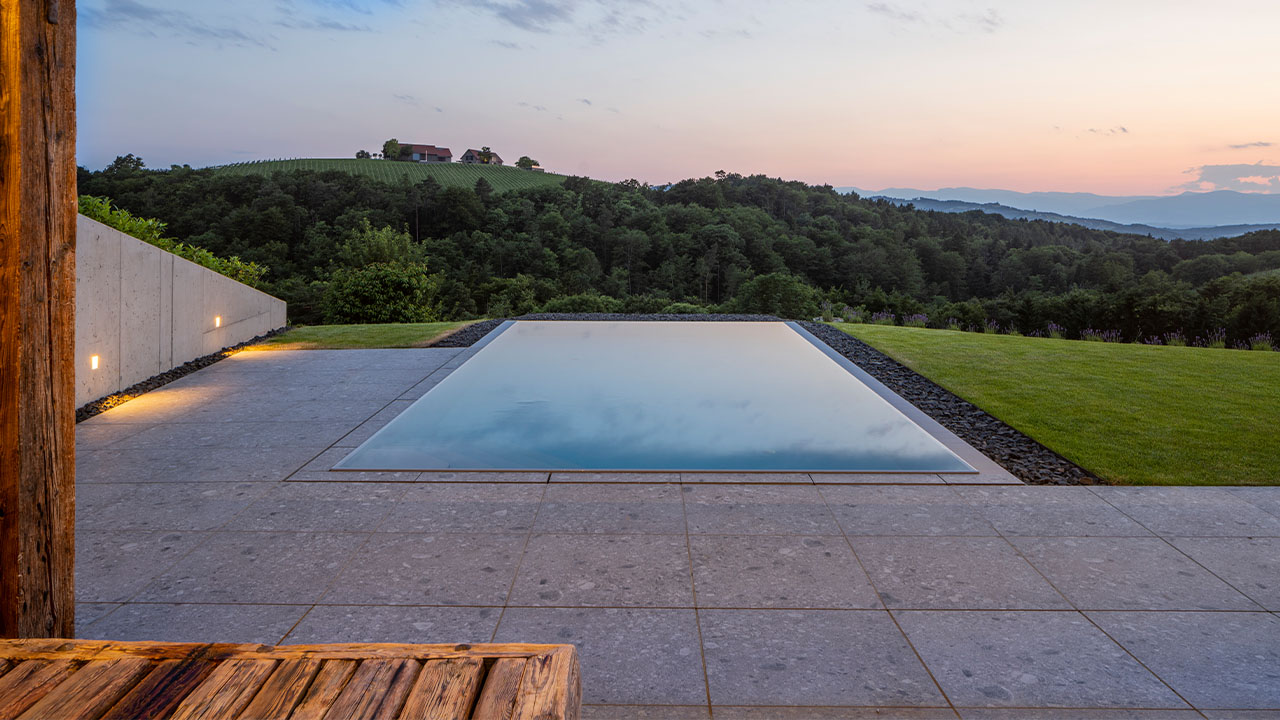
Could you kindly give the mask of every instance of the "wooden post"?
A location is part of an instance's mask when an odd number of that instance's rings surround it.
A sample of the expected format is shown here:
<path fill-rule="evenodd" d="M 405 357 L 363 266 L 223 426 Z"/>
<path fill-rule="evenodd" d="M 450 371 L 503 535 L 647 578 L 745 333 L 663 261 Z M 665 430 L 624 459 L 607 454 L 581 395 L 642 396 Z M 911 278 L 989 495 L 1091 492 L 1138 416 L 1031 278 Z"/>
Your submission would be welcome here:
<path fill-rule="evenodd" d="M 76 201 L 74 73 L 76 12 L 74 0 L 0 0 L 0 637 L 71 637 L 74 633 L 74 315 Z"/>

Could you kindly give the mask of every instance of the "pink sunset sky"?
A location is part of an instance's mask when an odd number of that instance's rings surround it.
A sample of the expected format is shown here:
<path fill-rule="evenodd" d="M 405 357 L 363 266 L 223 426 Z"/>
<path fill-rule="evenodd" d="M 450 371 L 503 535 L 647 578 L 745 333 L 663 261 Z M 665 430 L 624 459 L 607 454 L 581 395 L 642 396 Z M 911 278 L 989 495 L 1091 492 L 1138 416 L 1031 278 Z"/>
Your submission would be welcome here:
<path fill-rule="evenodd" d="M 386 138 L 448 146 L 458 156 L 469 147 L 490 146 L 509 162 L 528 154 L 554 172 L 659 183 L 726 170 L 862 188 L 966 186 L 1127 194 L 1160 194 L 1219 189 L 1280 193 L 1280 4 L 1272 0 L 1073 0 L 1069 2 L 953 0 L 875 2 L 712 0 L 221 0 L 213 4 L 174 0 L 79 0 L 79 163 L 95 169 L 130 151 L 153 167 L 200 166 L 274 157 L 351 157 L 359 148 L 377 152 Z"/>

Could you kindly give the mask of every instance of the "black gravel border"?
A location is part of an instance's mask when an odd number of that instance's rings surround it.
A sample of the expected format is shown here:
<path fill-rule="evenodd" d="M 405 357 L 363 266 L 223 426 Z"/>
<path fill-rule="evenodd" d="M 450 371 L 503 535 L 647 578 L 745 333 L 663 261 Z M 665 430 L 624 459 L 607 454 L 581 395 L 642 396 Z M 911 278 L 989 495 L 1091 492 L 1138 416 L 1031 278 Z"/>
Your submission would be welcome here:
<path fill-rule="evenodd" d="M 140 395 L 163 386 L 180 378 L 204 368 L 237 353 L 247 346 L 255 344 L 286 331 L 291 328 L 286 327 L 274 330 L 223 350 L 194 359 L 174 368 L 144 380 L 125 389 L 86 404 L 76 410 L 76 424 L 120 405 Z"/>
<path fill-rule="evenodd" d="M 823 323 L 800 321 L 801 326 L 899 395 L 1024 482 L 1041 485 L 1070 485 L 1103 484 L 1098 478 L 1034 440 L 901 364 L 865 343 Z"/>
<path fill-rule="evenodd" d="M 468 325 L 437 340 L 422 346 L 433 348 L 464 348 L 469 347 L 481 339 L 504 321 L 504 319 L 491 319 Z"/>
<path fill-rule="evenodd" d="M 719 322 L 785 322 L 781 318 L 771 315 L 749 314 L 658 314 L 600 313 L 536 313 L 519 316 L 517 320 L 564 321 L 650 321 Z"/>

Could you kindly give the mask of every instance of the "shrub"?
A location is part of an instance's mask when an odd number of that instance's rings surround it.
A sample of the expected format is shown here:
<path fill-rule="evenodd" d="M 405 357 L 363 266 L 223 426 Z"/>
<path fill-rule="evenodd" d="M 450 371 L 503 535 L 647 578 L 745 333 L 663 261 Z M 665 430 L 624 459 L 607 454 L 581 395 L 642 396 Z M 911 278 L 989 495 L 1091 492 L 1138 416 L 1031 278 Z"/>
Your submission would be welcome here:
<path fill-rule="evenodd" d="M 1090 328 L 1082 331 L 1081 335 L 1081 339 L 1086 341 L 1101 342 L 1109 342 L 1116 343 L 1121 342 L 1121 335 L 1119 331 L 1115 330 L 1098 330 Z"/>
<path fill-rule="evenodd" d="M 669 298 L 659 297 L 648 295 L 631 295 L 623 300 L 623 312 L 629 313 L 648 314 L 654 314 L 664 312 L 664 308 L 671 302 Z"/>
<path fill-rule="evenodd" d="M 1248 343 L 1249 349 L 1257 351 L 1272 351 L 1275 347 L 1270 333 L 1264 332 L 1250 337 Z"/>
<path fill-rule="evenodd" d="M 866 320 L 866 314 L 865 307 L 861 305 L 855 308 L 845 304 L 841 311 L 841 318 L 844 322 L 853 323 L 864 323 Z"/>
<path fill-rule="evenodd" d="M 792 319 L 813 317 L 817 310 L 817 303 L 815 299 L 815 290 L 798 277 L 782 272 L 776 272 L 758 276 L 741 284 L 738 288 L 732 303 L 733 307 L 741 312 L 770 314 Z"/>
<path fill-rule="evenodd" d="M 870 323 L 878 325 L 894 325 L 895 323 L 894 313 L 882 311 L 872 314 L 870 317 Z"/>
<path fill-rule="evenodd" d="M 962 326 L 960 322 L 957 318 L 951 317 L 953 318 L 948 318 L 945 322 L 945 326 L 947 330 L 954 331 L 961 331 L 963 330 Z"/>
<path fill-rule="evenodd" d="M 1205 338 L 1200 342 L 1203 347 L 1218 349 L 1224 349 L 1227 347 L 1226 338 L 1226 332 L 1225 328 L 1220 328 L 1209 332 Z"/>
<path fill-rule="evenodd" d="M 913 314 L 904 317 L 902 324 L 907 327 L 926 328 L 928 323 L 928 316 L 924 314 Z"/>
<path fill-rule="evenodd" d="M 110 199 L 103 197 L 79 196 L 79 213 L 133 237 L 252 287 L 259 288 L 263 287 L 262 278 L 268 271 L 268 267 L 252 262 L 242 261 L 239 257 L 221 258 L 202 248 L 186 244 L 163 236 L 166 224 L 156 219 L 136 217 L 126 210 L 112 207 Z"/>
<path fill-rule="evenodd" d="M 623 301 L 608 296 L 592 293 L 578 294 L 558 297 L 546 303 L 542 308 L 541 312 L 554 313 L 610 313 L 623 312 Z"/>
<path fill-rule="evenodd" d="M 344 268 L 334 272 L 322 300 L 325 322 L 332 324 L 370 323 L 408 323 L 437 321 L 440 317 L 437 298 L 441 278 L 429 274 L 424 263 L 378 262 L 359 268 Z"/>
<path fill-rule="evenodd" d="M 1165 334 L 1162 339 L 1164 344 L 1168 346 L 1179 347 L 1184 347 L 1188 345 L 1185 335 L 1180 331 L 1172 331 Z"/>
<path fill-rule="evenodd" d="M 661 313 L 666 314 L 700 314 L 708 312 L 707 308 L 694 304 L 682 302 L 676 302 L 666 305 L 661 309 Z"/>
<path fill-rule="evenodd" d="M 1062 326 L 1054 322 L 1050 321 L 1047 326 L 1047 331 L 1048 337 L 1055 339 L 1064 339 L 1066 334 L 1066 329 Z"/>

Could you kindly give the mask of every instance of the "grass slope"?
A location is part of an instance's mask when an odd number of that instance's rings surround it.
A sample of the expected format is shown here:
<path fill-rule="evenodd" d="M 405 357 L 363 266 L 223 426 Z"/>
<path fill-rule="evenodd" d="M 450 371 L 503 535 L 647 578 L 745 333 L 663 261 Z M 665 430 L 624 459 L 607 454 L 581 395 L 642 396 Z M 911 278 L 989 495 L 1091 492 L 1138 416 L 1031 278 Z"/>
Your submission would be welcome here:
<path fill-rule="evenodd" d="M 334 325 L 303 326 L 287 331 L 245 349 L 252 351 L 328 349 L 359 349 L 420 347 L 470 323 L 466 322 L 438 322 L 434 323 L 402 324 Z"/>
<path fill-rule="evenodd" d="M 1097 343 L 884 326 L 837 324 L 840 329 L 864 341 L 1110 482 L 1131 484 L 1280 484 L 1280 353 Z"/>
<path fill-rule="evenodd" d="M 227 165 L 214 168 L 218 173 L 243 175 L 252 174 L 268 175 L 273 173 L 299 170 L 322 171 L 335 170 L 368 177 L 384 182 L 395 183 L 407 178 L 415 184 L 433 176 L 444 187 L 473 187 L 478 179 L 483 177 L 499 192 L 528 188 L 562 184 L 567 176 L 550 173 L 538 173 L 507 166 L 491 166 L 455 163 L 422 163 L 389 161 L 373 159 L 293 159 L 256 161 Z"/>

